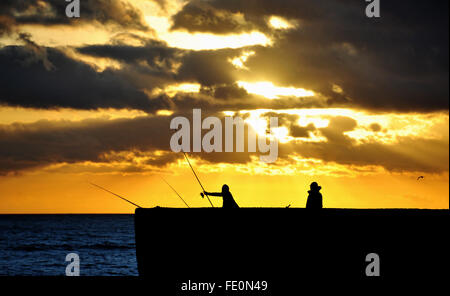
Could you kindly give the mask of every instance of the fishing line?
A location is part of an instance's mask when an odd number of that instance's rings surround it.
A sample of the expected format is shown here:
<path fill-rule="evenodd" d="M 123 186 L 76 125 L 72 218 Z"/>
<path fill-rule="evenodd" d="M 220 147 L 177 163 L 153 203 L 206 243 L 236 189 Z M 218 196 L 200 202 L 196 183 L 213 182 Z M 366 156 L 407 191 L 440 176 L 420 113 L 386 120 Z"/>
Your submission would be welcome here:
<path fill-rule="evenodd" d="M 190 207 L 181 196 L 166 180 L 161 176 L 160 176 L 163 181 L 174 191 L 183 202 L 189 209 Z"/>
<path fill-rule="evenodd" d="M 214 208 L 214 207 L 210 199 L 209 200 L 209 196 L 206 193 L 206 192 L 199 179 L 188 158 L 185 152 L 183 150 L 183 153 L 193 173 L 201 187 L 207 198 L 212 207 Z"/>
<path fill-rule="evenodd" d="M 139 208 L 143 208 L 142 207 L 134 203 L 123 197 L 108 190 L 100 186 L 90 182 L 88 182 L 88 183 L 105 191 L 116 196 L 129 203 Z"/>

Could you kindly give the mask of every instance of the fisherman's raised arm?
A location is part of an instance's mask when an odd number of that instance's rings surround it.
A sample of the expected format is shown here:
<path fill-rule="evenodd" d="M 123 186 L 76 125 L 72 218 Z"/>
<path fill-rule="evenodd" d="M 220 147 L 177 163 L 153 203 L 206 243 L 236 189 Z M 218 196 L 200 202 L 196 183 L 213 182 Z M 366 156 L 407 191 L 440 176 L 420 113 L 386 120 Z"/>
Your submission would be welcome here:
<path fill-rule="evenodd" d="M 204 194 L 211 196 L 223 196 L 221 192 L 204 192 Z M 202 192 L 201 195 L 203 194 Z"/>

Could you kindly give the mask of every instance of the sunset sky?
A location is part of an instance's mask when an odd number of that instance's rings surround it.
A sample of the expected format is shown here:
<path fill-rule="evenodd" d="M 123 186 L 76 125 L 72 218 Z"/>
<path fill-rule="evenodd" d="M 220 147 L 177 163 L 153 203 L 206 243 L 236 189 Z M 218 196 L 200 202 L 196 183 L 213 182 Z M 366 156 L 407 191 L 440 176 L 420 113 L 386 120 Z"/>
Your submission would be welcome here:
<path fill-rule="evenodd" d="M 317 181 L 322 187 L 325 208 L 449 208 L 449 64 L 448 1 L 382 1 L 381 18 L 367 18 L 365 14 L 366 1 L 246 0 L 81 0 L 81 18 L 69 19 L 65 14 L 66 1 L 60 0 L 1 0 L 0 5 L 0 213 L 133 213 L 134 207 L 88 184 L 96 183 L 145 207 L 185 207 L 162 179 L 161 175 L 176 189 L 191 207 L 209 207 L 209 202 L 200 197 L 200 188 L 182 154 L 170 149 L 170 121 L 177 116 L 192 117 L 193 108 L 202 109 L 202 116 L 240 116 L 261 136 L 265 135 L 269 117 L 278 116 L 279 127 L 271 134 L 279 140 L 278 160 L 271 164 L 260 162 L 258 153 L 189 153 L 190 160 L 207 191 L 220 191 L 222 184 L 227 184 L 240 207 L 304 207 L 310 182 Z M 221 207 L 221 199 L 212 197 L 213 204 Z"/>

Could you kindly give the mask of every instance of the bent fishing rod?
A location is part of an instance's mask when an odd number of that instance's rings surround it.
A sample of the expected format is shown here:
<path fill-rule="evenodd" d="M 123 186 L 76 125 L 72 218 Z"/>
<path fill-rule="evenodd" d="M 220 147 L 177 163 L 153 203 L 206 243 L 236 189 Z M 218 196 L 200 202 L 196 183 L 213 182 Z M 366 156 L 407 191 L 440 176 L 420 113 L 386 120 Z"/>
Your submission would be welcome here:
<path fill-rule="evenodd" d="M 199 179 L 188 158 L 185 152 L 183 150 L 183 153 L 193 173 L 201 187 L 207 198 L 212 207 L 214 208 L 214 206 L 209 198 L 209 197 L 206 193 L 206 192 Z"/>
<path fill-rule="evenodd" d="M 107 192 L 115 196 L 120 198 L 125 201 L 139 208 L 143 208 L 142 207 L 134 203 L 123 197 L 108 190 L 100 186 L 90 182 L 87 182 L 90 184 Z"/>
<path fill-rule="evenodd" d="M 172 189 L 183 202 L 189 209 L 190 207 L 181 196 L 166 180 L 161 176 L 160 176 L 163 181 Z"/>

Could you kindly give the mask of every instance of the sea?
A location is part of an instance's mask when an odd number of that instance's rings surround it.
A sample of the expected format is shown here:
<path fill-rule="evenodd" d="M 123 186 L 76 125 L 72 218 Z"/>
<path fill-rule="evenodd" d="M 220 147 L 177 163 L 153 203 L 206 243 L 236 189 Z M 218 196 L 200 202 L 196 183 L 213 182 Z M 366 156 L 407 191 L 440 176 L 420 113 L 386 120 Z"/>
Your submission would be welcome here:
<path fill-rule="evenodd" d="M 134 220 L 133 215 L 108 214 L 84 214 L 80 215 L 66 214 L 59 214 L 55 215 L 0 215 L 0 276 L 66 276 L 66 267 L 73 261 L 66 261 L 66 256 L 71 253 L 75 253 L 79 260 L 79 270 L 80 276 L 138 276 L 135 247 Z"/>

